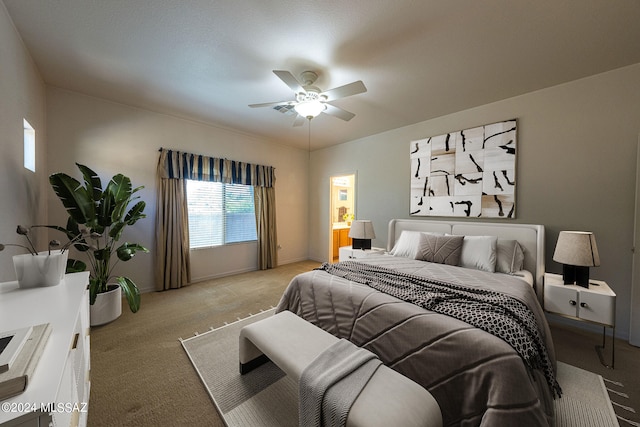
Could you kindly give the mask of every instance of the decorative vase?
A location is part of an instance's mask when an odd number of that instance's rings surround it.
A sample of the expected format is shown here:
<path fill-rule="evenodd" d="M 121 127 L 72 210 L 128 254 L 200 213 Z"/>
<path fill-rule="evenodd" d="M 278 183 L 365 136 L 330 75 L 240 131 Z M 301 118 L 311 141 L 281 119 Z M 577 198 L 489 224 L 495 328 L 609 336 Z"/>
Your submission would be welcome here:
<path fill-rule="evenodd" d="M 119 285 L 114 284 L 109 286 L 110 290 L 96 295 L 96 299 L 93 305 L 90 305 L 90 326 L 96 326 L 103 325 L 111 322 L 117 319 L 122 314 L 122 302 L 121 289 Z"/>
<path fill-rule="evenodd" d="M 54 251 L 45 251 L 41 252 L 36 255 L 28 254 L 17 255 L 13 256 L 14 267 L 18 282 L 20 288 L 49 287 L 58 285 L 64 278 L 68 255 L 68 251 L 63 252 L 58 250 Z"/>

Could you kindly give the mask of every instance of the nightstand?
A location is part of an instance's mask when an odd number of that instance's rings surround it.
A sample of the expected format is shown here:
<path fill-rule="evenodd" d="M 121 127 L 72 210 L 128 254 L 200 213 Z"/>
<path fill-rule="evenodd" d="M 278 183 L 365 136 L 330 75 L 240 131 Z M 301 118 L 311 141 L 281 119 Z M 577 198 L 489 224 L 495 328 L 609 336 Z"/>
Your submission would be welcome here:
<path fill-rule="evenodd" d="M 373 247 L 370 249 L 353 249 L 352 246 L 339 247 L 339 261 L 346 261 L 352 259 L 359 258 L 363 258 L 372 255 L 377 255 L 384 254 L 385 249 L 381 248 Z"/>
<path fill-rule="evenodd" d="M 607 367 L 613 369 L 615 353 L 615 317 L 616 295 L 604 281 L 590 280 L 589 288 L 573 285 L 564 285 L 562 275 L 545 273 L 544 280 L 544 309 L 548 312 L 576 320 L 597 324 L 603 326 L 603 334 L 602 345 L 597 345 L 596 350 L 602 364 Z M 607 327 L 613 328 L 613 332 L 611 348 L 611 366 L 605 363 L 602 352 L 605 347 L 606 331 Z"/>

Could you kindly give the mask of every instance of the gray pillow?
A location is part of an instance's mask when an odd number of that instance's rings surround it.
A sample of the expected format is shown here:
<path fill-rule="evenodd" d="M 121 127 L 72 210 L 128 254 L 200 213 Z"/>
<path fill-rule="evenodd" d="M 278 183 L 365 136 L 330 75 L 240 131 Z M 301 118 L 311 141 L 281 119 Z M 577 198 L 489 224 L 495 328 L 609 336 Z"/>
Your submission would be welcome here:
<path fill-rule="evenodd" d="M 524 251 L 521 245 L 515 240 L 503 240 L 499 239 L 497 243 L 497 250 L 496 271 L 510 274 L 522 270 L 524 266 Z"/>
<path fill-rule="evenodd" d="M 437 263 L 451 265 L 458 265 L 462 249 L 462 245 L 464 236 L 442 235 L 437 235 L 421 234 L 416 259 Z"/>
<path fill-rule="evenodd" d="M 443 233 L 428 232 L 412 231 L 404 230 L 392 249 L 388 254 L 398 257 L 403 257 L 413 259 L 418 259 L 417 256 L 419 251 L 420 237 L 423 234 L 441 235 Z"/>

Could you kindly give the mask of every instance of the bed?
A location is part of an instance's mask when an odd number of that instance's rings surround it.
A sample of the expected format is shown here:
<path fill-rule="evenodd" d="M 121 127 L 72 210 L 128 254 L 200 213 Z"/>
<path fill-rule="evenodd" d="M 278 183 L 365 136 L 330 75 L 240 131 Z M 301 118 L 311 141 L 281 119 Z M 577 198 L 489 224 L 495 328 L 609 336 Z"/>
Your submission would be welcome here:
<path fill-rule="evenodd" d="M 539 225 L 396 219 L 389 222 L 387 253 L 336 264 L 325 263 L 321 268 L 296 276 L 287 287 L 277 307 L 276 312 L 288 310 L 340 338 L 344 338 L 373 352 L 387 365 L 425 387 L 438 401 L 445 426 L 541 426 L 553 424 L 553 398 L 562 393 L 555 379 L 556 361 L 549 328 L 539 301 L 542 297 L 544 270 L 544 227 Z M 490 262 L 502 271 L 505 267 L 504 246 L 513 244 L 517 250 L 512 253 L 508 272 L 491 271 Z M 442 249 L 446 245 L 459 252 L 457 263 L 466 266 L 450 265 L 452 256 Z M 420 246 L 416 253 L 412 252 L 418 242 Z M 484 253 L 488 243 L 489 254 Z"/>

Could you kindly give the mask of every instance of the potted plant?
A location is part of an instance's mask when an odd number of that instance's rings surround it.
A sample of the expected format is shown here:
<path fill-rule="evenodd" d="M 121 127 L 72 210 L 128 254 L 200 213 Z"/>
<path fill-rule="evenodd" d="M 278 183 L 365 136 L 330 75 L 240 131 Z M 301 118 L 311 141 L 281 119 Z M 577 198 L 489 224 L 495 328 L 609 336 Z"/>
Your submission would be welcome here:
<path fill-rule="evenodd" d="M 28 245 L 16 244 L 0 244 L 0 252 L 9 246 L 22 248 L 27 250 L 29 254 L 13 255 L 13 261 L 19 287 L 24 288 L 56 286 L 63 280 L 67 265 L 68 251 L 71 245 L 79 240 L 82 236 L 77 236 L 63 245 L 59 240 L 50 240 L 47 251 L 38 252 L 30 235 L 31 228 L 44 227 L 66 231 L 60 227 L 43 225 L 36 225 L 29 228 L 21 225 L 18 225 L 16 230 L 17 234 L 24 236 Z M 71 268 L 77 267 L 72 261 Z"/>
<path fill-rule="evenodd" d="M 50 184 L 69 214 L 67 228 L 62 230 L 72 239 L 82 236 L 74 246 L 79 250 L 87 254 L 90 266 L 90 281 L 91 325 L 109 323 L 121 314 L 121 292 L 125 296 L 132 312 L 137 312 L 140 306 L 140 292 L 135 283 L 128 277 L 114 276 L 114 268 L 119 261 L 128 261 L 139 251 L 148 253 L 148 249 L 139 244 L 126 242 L 118 244 L 124 229 L 135 224 L 140 219 L 146 217 L 143 211 L 146 205 L 144 201 L 136 201 L 140 196 L 134 196 L 143 186 L 132 188 L 131 179 L 121 174 L 113 176 L 104 190 L 99 176 L 92 170 L 86 166 L 76 163 L 83 177 L 84 185 L 74 178 L 64 173 L 55 173 L 49 177 Z"/>

